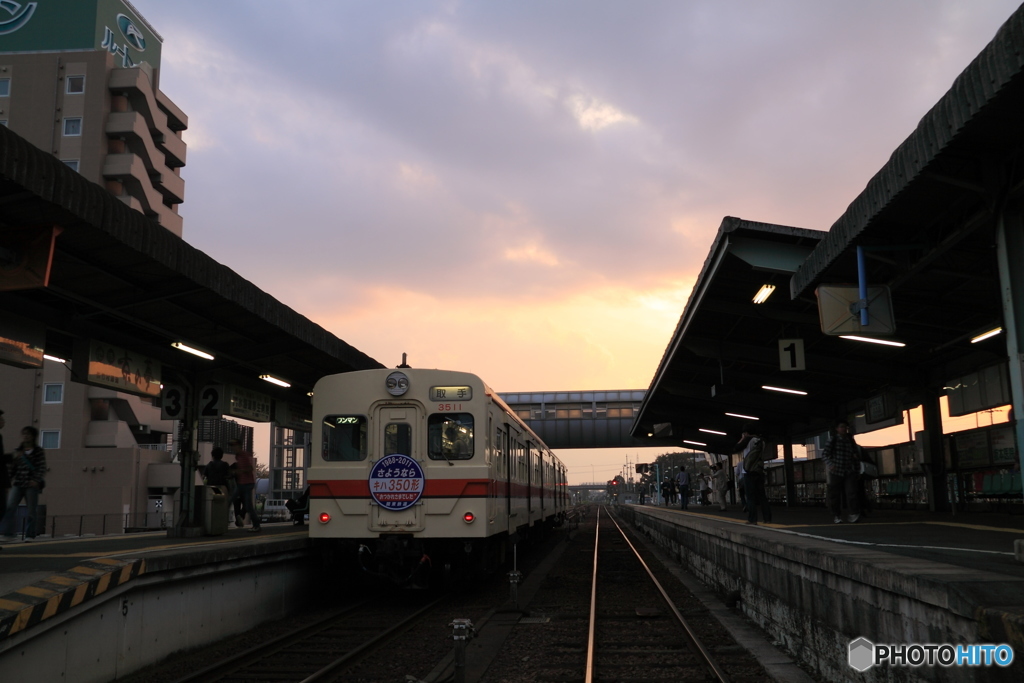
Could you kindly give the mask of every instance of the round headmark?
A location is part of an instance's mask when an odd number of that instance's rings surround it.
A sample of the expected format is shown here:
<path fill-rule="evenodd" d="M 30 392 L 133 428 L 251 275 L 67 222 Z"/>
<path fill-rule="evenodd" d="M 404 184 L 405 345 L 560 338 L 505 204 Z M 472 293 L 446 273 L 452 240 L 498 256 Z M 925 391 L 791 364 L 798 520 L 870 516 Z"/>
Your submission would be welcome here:
<path fill-rule="evenodd" d="M 396 511 L 406 509 L 414 505 L 420 498 L 423 492 L 425 481 L 424 473 L 419 463 L 409 456 L 397 454 L 387 456 L 375 463 L 370 472 L 368 483 L 371 496 L 376 503 L 383 508 Z"/>
<path fill-rule="evenodd" d="M 409 388 L 409 377 L 400 371 L 396 371 L 389 374 L 386 379 L 386 388 L 389 393 L 394 396 L 400 396 L 405 394 Z"/>

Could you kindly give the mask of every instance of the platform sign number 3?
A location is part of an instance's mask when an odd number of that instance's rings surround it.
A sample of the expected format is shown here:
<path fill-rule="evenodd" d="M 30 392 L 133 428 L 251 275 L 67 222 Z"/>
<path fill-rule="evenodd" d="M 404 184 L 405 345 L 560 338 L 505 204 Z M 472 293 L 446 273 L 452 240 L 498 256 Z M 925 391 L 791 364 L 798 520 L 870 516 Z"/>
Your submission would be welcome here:
<path fill-rule="evenodd" d="M 778 343 L 779 347 L 780 370 L 785 371 L 790 371 L 805 370 L 804 343 L 802 339 L 780 339 Z"/>
<path fill-rule="evenodd" d="M 176 385 L 166 384 L 161 388 L 161 420 L 179 420 L 184 418 L 186 403 L 186 392 L 184 388 Z"/>

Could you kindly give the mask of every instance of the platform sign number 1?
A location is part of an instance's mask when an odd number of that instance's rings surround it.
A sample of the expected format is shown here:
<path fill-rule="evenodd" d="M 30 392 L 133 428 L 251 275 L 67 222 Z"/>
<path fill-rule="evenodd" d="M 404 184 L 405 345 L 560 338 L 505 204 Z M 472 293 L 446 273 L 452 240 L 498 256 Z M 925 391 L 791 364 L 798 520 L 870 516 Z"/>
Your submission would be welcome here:
<path fill-rule="evenodd" d="M 802 339 L 779 339 L 779 346 L 780 370 L 787 371 L 805 370 L 804 343 Z"/>

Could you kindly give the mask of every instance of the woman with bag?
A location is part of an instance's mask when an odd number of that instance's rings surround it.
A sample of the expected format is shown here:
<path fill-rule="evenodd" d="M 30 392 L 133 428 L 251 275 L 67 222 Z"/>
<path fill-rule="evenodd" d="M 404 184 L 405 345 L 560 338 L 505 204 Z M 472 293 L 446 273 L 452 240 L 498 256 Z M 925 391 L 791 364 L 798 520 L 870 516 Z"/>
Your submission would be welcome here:
<path fill-rule="evenodd" d="M 27 509 L 27 527 L 25 531 L 25 540 L 31 540 L 36 536 L 35 523 L 38 497 L 45 486 L 46 463 L 44 450 L 37 445 L 38 430 L 31 425 L 21 430 L 22 444 L 13 454 L 12 463 L 13 468 L 12 485 L 7 501 L 7 510 L 0 528 L 7 539 L 11 541 L 16 534 L 14 527 L 18 506 L 24 497 Z"/>

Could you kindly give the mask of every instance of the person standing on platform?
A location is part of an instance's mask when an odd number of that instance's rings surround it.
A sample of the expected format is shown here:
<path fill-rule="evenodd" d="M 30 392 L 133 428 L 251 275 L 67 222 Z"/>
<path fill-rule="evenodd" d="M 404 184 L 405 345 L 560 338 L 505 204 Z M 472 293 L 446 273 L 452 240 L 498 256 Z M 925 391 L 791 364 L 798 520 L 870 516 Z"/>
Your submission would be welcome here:
<path fill-rule="evenodd" d="M 677 503 L 677 489 L 676 482 L 670 477 L 666 478 L 667 494 L 666 504 L 673 506 Z"/>
<path fill-rule="evenodd" d="M 25 540 L 35 539 L 36 533 L 36 513 L 39 495 L 45 485 L 46 462 L 44 450 L 37 445 L 38 430 L 30 425 L 21 430 L 22 445 L 13 455 L 12 461 L 13 469 L 11 487 L 6 503 L 6 511 L 0 527 L 4 536 L 11 538 L 16 535 L 15 522 L 18 506 L 22 499 L 26 501 L 27 513 Z"/>
<path fill-rule="evenodd" d="M 681 467 L 679 472 L 676 476 L 676 486 L 682 510 L 688 510 L 689 492 L 689 474 L 685 469 L 685 467 Z"/>
<path fill-rule="evenodd" d="M 699 496 L 698 505 L 704 506 L 708 504 L 707 497 L 709 490 L 706 476 L 698 475 L 698 484 Z"/>
<path fill-rule="evenodd" d="M 743 467 L 742 457 L 736 464 L 734 473 L 735 475 L 735 485 L 737 492 L 737 496 L 741 504 L 743 512 L 747 512 L 747 508 L 745 490 L 745 471 Z"/>
<path fill-rule="evenodd" d="M 260 532 L 260 520 L 256 513 L 253 501 L 253 494 L 255 486 L 255 461 L 252 453 L 244 450 L 240 439 L 234 438 L 229 440 L 228 451 L 234 454 L 237 467 L 235 473 L 236 489 L 232 499 L 240 497 L 252 525 L 250 531 L 255 532 Z"/>
<path fill-rule="evenodd" d="M 729 483 L 728 478 L 728 471 L 725 466 L 725 463 L 717 463 L 713 474 L 714 490 L 720 510 L 723 511 L 727 510 L 726 497 Z"/>
<path fill-rule="evenodd" d="M 229 465 L 223 461 L 223 450 L 219 447 L 214 447 L 211 452 L 211 460 L 207 465 L 205 471 L 206 485 L 221 488 L 223 493 L 229 494 L 229 481 L 231 470 Z"/>
<path fill-rule="evenodd" d="M 763 455 L 766 445 L 761 435 L 757 434 L 755 424 L 746 424 L 743 429 L 743 433 L 737 447 L 741 448 L 742 460 L 745 472 L 744 479 L 748 517 L 747 524 L 757 525 L 757 511 L 760 506 L 762 514 L 762 520 L 766 523 L 771 523 L 772 517 L 770 505 L 765 492 L 765 477 L 763 459 Z"/>
<path fill-rule="evenodd" d="M 849 432 L 849 424 L 845 421 L 839 421 L 835 428 L 835 433 L 823 450 L 822 457 L 827 461 L 828 477 L 828 496 L 835 523 L 842 523 L 842 498 L 845 494 L 850 513 L 849 520 L 853 524 L 860 519 L 860 499 L 859 495 L 860 479 L 859 447 Z"/>
<path fill-rule="evenodd" d="M 9 466 L 11 462 L 11 456 L 4 450 L 2 433 L 0 433 L 0 520 L 3 520 L 6 510 L 6 502 L 10 487 L 10 479 Z M 5 421 L 3 417 L 4 411 L 0 410 L 0 430 L 5 426 Z"/>

